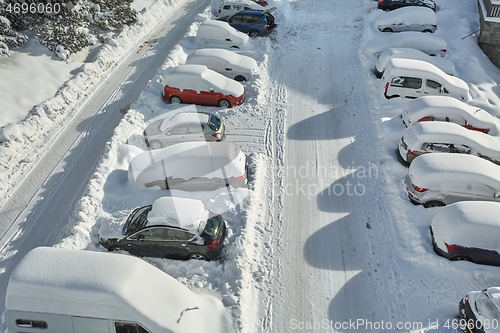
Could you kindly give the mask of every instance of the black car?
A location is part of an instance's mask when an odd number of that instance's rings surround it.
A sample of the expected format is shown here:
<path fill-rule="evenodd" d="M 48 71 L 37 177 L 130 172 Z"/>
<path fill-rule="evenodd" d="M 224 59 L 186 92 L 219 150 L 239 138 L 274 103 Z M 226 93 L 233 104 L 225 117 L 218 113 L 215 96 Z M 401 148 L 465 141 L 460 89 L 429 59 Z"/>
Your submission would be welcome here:
<path fill-rule="evenodd" d="M 218 20 L 227 22 L 230 26 L 244 33 L 247 33 L 250 37 L 254 37 L 266 35 L 270 34 L 277 26 L 275 19 L 271 12 L 275 10 L 276 6 L 267 10 L 252 10 L 242 11 L 228 17 L 218 19 Z"/>
<path fill-rule="evenodd" d="M 226 225 L 221 215 L 215 214 L 205 210 L 200 200 L 180 198 L 164 197 L 157 200 L 151 205 L 136 208 L 128 217 L 122 229 L 122 237 L 108 237 L 100 232 L 99 241 L 108 251 L 126 251 L 133 255 L 140 256 L 187 260 L 191 259 L 214 260 L 220 256 L 226 235 Z M 162 215 L 152 216 L 153 205 L 155 210 L 168 213 Z"/>
<path fill-rule="evenodd" d="M 436 5 L 434 1 L 430 0 L 379 0 L 378 2 L 378 6 L 377 8 L 385 11 L 389 11 L 400 8 L 408 6 L 424 6 L 430 8 L 434 11 L 436 11 Z"/>
<path fill-rule="evenodd" d="M 500 288 L 496 287 L 492 287 L 479 291 L 470 291 L 464 298 L 460 300 L 458 309 L 460 318 L 459 327 L 463 332 L 472 333 L 482 333 L 494 331 L 498 331 L 500 318 L 500 312 L 499 305 L 497 300 L 499 296 Z"/>

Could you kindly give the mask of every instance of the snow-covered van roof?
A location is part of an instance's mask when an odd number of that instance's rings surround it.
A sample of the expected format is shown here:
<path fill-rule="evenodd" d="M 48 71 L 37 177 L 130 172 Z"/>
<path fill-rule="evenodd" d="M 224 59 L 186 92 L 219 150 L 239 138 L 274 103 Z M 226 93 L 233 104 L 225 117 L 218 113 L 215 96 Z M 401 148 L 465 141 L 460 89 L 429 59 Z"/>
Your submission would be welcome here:
<path fill-rule="evenodd" d="M 436 80 L 446 88 L 451 93 L 459 94 L 461 96 L 466 100 L 470 100 L 469 87 L 466 82 L 459 78 L 447 74 L 431 63 L 424 61 L 415 59 L 393 58 L 388 63 L 382 78 L 385 81 L 390 81 L 392 77 L 403 76 L 417 77 L 424 79 Z"/>
<path fill-rule="evenodd" d="M 469 180 L 471 183 L 476 182 L 485 184 L 500 192 L 500 166 L 477 156 L 460 154 L 436 153 L 420 155 L 415 158 L 409 167 L 409 174 L 414 184 L 420 187 L 431 188 L 441 188 L 440 184 L 444 182 L 455 182 L 458 180 Z"/>
<path fill-rule="evenodd" d="M 241 176 L 245 166 L 246 158 L 244 154 L 237 145 L 229 142 L 183 142 L 160 149 L 146 151 L 139 154 L 132 159 L 129 165 L 128 176 L 130 181 L 134 180 L 137 185 L 143 187 L 145 183 L 169 177 L 188 180 L 193 178 L 204 177 L 209 179 L 216 178 L 224 178 L 237 177 Z"/>
<path fill-rule="evenodd" d="M 232 27 L 226 22 L 206 19 L 208 20 L 203 21 L 199 27 L 193 42 L 201 46 L 221 48 L 229 49 L 236 45 L 240 50 L 245 49 L 250 49 L 252 44 L 249 36 L 239 31 Z M 225 41 L 230 38 L 230 43 Z"/>
<path fill-rule="evenodd" d="M 441 115 L 449 117 L 453 115 L 463 117 L 467 123 L 472 125 L 477 128 L 485 128 L 489 129 L 488 134 L 494 136 L 500 135 L 500 123 L 497 118 L 494 117 L 484 110 L 479 107 L 467 104 L 452 97 L 446 96 L 424 96 L 410 101 L 403 107 L 402 116 L 406 124 L 410 126 L 416 123 L 424 117 L 431 116 L 439 116 Z"/>
<path fill-rule="evenodd" d="M 500 232 L 500 203 L 495 202 L 477 201 L 462 201 L 441 208 L 432 220 L 431 225 L 436 243 L 438 247 L 446 251 L 446 247 L 444 243 L 469 247 L 473 247 L 494 250 L 500 253 L 500 237 L 498 236 Z"/>
<path fill-rule="evenodd" d="M 423 143 L 442 143 L 468 146 L 472 149 L 471 154 L 485 156 L 496 161 L 500 161 L 500 141 L 496 138 L 481 132 L 469 130 L 455 123 L 443 122 L 420 122 L 411 127 L 406 129 L 403 134 L 404 141 L 408 145 L 408 149 L 415 150 L 420 150 Z"/>
<path fill-rule="evenodd" d="M 389 48 L 398 47 L 405 47 L 417 49 L 431 55 L 439 55 L 444 56 L 445 54 L 447 45 L 445 40 L 440 37 L 432 35 L 428 33 L 424 33 L 413 31 L 403 31 L 405 32 L 393 33 L 388 33 L 380 34 L 378 37 L 371 40 L 363 47 L 364 53 L 373 54 L 377 56 L 385 50 Z"/>
<path fill-rule="evenodd" d="M 204 48 L 196 50 L 187 56 L 186 64 L 196 63 L 197 59 L 207 57 L 212 57 L 222 59 L 228 62 L 232 66 L 236 66 L 242 69 L 246 70 L 250 72 L 254 69 L 257 68 L 257 64 L 256 60 L 250 57 L 238 54 L 232 51 L 223 49 Z"/>
<path fill-rule="evenodd" d="M 171 87 L 182 89 L 191 89 L 199 92 L 212 90 L 221 92 L 227 95 L 231 95 L 235 97 L 241 96 L 244 92 L 244 87 L 240 83 L 226 77 L 210 69 L 203 65 L 177 65 L 179 66 L 170 67 L 167 71 L 163 83 Z"/>
<path fill-rule="evenodd" d="M 400 24 L 404 25 L 417 24 L 432 24 L 437 25 L 437 17 L 434 11 L 428 7 L 420 6 L 408 6 L 385 12 L 386 11 L 382 11 L 379 15 L 375 17 L 374 21 L 374 25 L 377 27 L 383 25 Z"/>
<path fill-rule="evenodd" d="M 209 211 L 205 207 L 202 201 L 188 198 L 172 197 L 162 197 L 155 200 L 151 210 L 148 214 L 148 225 L 167 224 L 173 226 L 177 226 L 186 229 L 194 234 L 198 234 L 205 228 L 206 222 L 209 216 Z"/>
<path fill-rule="evenodd" d="M 169 275 L 139 258 L 121 254 L 57 248 L 38 247 L 32 250 L 21 260 L 11 275 L 6 292 L 5 306 L 8 311 L 19 311 L 139 322 L 151 332 L 222 332 L 225 325 L 225 311 L 221 301 L 210 295 L 197 294 Z"/>
<path fill-rule="evenodd" d="M 444 72 L 450 75 L 455 75 L 455 65 L 450 61 L 442 57 L 434 57 L 427 54 L 419 50 L 411 48 L 390 48 L 381 53 L 376 63 L 376 69 L 380 72 L 384 71 L 390 59 L 395 58 L 415 59 L 420 60 L 426 61 L 434 65 L 439 68 Z"/>

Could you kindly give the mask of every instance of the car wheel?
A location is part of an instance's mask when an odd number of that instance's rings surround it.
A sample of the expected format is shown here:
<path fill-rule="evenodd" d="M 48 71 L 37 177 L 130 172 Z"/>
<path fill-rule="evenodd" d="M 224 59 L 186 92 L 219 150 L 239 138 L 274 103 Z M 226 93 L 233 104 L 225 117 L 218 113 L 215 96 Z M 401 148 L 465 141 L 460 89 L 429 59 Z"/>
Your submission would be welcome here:
<path fill-rule="evenodd" d="M 422 32 L 424 33 L 432 33 L 432 31 L 428 29 L 427 29 Z"/>
<path fill-rule="evenodd" d="M 151 140 L 149 145 L 151 149 L 159 149 L 163 148 L 163 144 L 159 141 L 155 140 Z"/>
<path fill-rule="evenodd" d="M 392 32 L 394 31 L 390 28 L 385 28 L 381 31 L 384 32 Z"/>
<path fill-rule="evenodd" d="M 237 75 L 234 79 L 236 81 L 240 81 L 238 82 L 245 81 L 246 81 L 246 78 L 245 77 L 241 75 Z"/>
<path fill-rule="evenodd" d="M 181 99 L 177 96 L 172 96 L 170 99 L 170 103 L 173 104 L 178 104 L 182 103 Z"/>
<path fill-rule="evenodd" d="M 258 37 L 260 36 L 260 32 L 257 30 L 252 30 L 249 32 L 249 36 L 252 38 Z"/>
<path fill-rule="evenodd" d="M 470 263 L 471 259 L 468 257 L 462 256 L 457 256 L 452 258 L 449 260 L 456 261 L 469 261 Z"/>
<path fill-rule="evenodd" d="M 122 247 L 118 246 L 114 247 L 112 247 L 108 250 L 111 252 L 124 252 L 124 249 Z"/>
<path fill-rule="evenodd" d="M 235 45 L 234 45 L 229 48 L 235 49 L 239 49 L 239 47 Z"/>
<path fill-rule="evenodd" d="M 203 260 L 207 261 L 208 259 L 205 255 L 197 253 L 192 253 L 194 254 L 190 254 L 188 257 L 189 260 L 193 259 L 198 260 Z"/>
<path fill-rule="evenodd" d="M 219 99 L 218 106 L 224 108 L 229 108 L 231 107 L 231 103 L 227 100 L 225 99 L 221 99 L 220 101 Z"/>
<path fill-rule="evenodd" d="M 442 202 L 438 201 L 430 201 L 425 203 L 422 205 L 426 208 L 439 207 L 445 206 L 446 205 Z"/>

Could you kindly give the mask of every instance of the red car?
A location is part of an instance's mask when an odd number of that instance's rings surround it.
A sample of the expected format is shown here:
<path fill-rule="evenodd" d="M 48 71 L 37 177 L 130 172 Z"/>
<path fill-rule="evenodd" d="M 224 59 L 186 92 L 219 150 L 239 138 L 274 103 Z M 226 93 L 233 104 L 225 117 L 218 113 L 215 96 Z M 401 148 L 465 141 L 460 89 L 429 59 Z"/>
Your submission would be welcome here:
<path fill-rule="evenodd" d="M 181 65 L 171 68 L 163 82 L 165 85 L 163 91 L 163 98 L 170 103 L 183 103 L 216 106 L 226 108 L 241 104 L 244 99 L 244 87 L 238 82 L 228 78 L 210 69 L 203 65 Z"/>

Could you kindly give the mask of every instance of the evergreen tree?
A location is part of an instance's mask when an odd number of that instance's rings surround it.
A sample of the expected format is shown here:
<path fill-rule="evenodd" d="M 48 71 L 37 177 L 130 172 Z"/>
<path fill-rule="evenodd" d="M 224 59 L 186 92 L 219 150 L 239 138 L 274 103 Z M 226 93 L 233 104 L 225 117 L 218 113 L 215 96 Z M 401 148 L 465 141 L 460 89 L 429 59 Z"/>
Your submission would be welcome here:
<path fill-rule="evenodd" d="M 28 40 L 27 36 L 14 30 L 11 26 L 10 21 L 4 16 L 5 14 L 6 5 L 4 2 L 0 2 L 0 55 L 8 55 L 9 47 L 16 47 L 21 45 Z"/>

